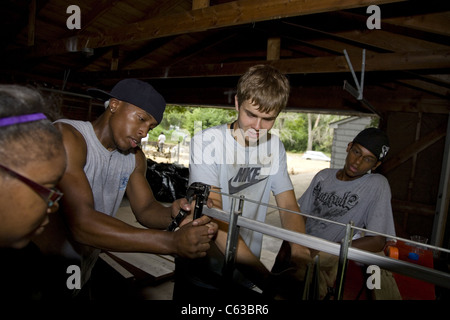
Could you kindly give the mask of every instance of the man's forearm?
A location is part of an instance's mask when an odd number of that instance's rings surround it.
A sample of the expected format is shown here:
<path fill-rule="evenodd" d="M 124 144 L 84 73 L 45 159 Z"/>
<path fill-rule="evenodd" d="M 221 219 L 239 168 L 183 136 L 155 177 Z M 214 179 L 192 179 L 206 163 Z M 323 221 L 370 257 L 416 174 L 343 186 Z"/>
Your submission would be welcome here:
<path fill-rule="evenodd" d="M 162 204 L 158 202 L 156 202 L 145 209 L 141 213 L 137 213 L 132 209 L 135 214 L 137 221 L 144 226 L 148 228 L 161 229 L 166 229 L 172 221 L 172 210 L 171 206 L 167 207 Z"/>
<path fill-rule="evenodd" d="M 372 252 L 379 252 L 383 250 L 385 245 L 385 237 L 381 236 L 366 236 L 361 238 L 353 240 L 352 243 L 352 247 Z"/>

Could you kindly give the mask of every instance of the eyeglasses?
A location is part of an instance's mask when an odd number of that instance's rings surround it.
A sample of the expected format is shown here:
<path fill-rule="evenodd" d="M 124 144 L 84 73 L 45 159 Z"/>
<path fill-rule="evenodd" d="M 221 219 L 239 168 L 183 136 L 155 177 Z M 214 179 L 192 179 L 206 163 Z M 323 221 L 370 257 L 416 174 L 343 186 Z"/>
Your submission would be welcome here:
<path fill-rule="evenodd" d="M 365 156 L 364 157 L 361 150 L 358 148 L 354 146 L 352 146 L 350 150 L 355 156 L 359 158 L 359 157 L 363 156 L 363 162 L 364 161 L 368 164 L 376 163 L 377 161 L 377 159 L 373 156 Z"/>
<path fill-rule="evenodd" d="M 10 169 L 0 164 L 0 168 L 2 169 L 12 176 L 20 180 L 27 185 L 43 198 L 46 202 L 49 209 L 52 207 L 61 199 L 63 195 L 60 191 L 55 188 L 48 188 L 41 185 L 29 179 Z"/>

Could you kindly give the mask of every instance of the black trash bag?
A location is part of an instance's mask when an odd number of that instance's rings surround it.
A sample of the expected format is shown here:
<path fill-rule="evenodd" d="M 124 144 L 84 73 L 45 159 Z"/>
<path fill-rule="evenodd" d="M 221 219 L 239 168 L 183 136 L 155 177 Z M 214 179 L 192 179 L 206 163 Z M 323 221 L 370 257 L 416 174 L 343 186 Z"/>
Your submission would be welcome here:
<path fill-rule="evenodd" d="M 181 165 L 164 163 L 158 163 L 150 159 L 147 159 L 147 168 L 146 177 L 150 185 L 156 199 L 161 202 L 171 203 L 177 199 L 185 197 L 188 186 L 189 173 L 189 169 Z"/>

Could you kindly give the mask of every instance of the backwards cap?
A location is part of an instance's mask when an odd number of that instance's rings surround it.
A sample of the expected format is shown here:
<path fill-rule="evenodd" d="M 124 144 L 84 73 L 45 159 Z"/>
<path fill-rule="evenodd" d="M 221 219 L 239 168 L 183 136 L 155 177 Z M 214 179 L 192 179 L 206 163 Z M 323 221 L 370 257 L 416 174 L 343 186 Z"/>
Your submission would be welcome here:
<path fill-rule="evenodd" d="M 379 161 L 384 160 L 390 148 L 389 140 L 385 132 L 377 128 L 367 128 L 362 131 L 354 138 L 353 143 L 357 143 L 367 149 L 376 156 Z"/>
<path fill-rule="evenodd" d="M 137 79 L 125 79 L 118 82 L 113 88 L 110 93 L 99 89 L 93 88 L 87 90 L 92 97 L 105 101 L 113 98 L 130 103 L 144 110 L 153 116 L 159 124 L 162 120 L 165 109 L 166 103 L 163 97 L 148 83 Z"/>

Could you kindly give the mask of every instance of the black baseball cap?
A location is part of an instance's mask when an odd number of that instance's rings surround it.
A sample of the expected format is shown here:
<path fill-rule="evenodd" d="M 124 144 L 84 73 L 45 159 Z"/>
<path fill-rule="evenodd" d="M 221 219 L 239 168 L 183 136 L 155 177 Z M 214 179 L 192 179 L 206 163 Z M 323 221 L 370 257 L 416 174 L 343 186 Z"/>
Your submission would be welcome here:
<path fill-rule="evenodd" d="M 113 98 L 130 103 L 144 110 L 153 116 L 159 124 L 162 120 L 166 105 L 165 99 L 148 83 L 137 79 L 125 79 L 118 82 L 109 93 L 99 89 L 91 88 L 86 91 L 93 97 L 105 101 Z"/>
<path fill-rule="evenodd" d="M 385 158 L 390 148 L 389 140 L 387 134 L 382 130 L 377 128 L 371 127 L 372 128 L 367 128 L 363 130 L 354 138 L 353 143 L 357 143 L 367 149 L 376 156 L 379 161 L 383 161 Z"/>

